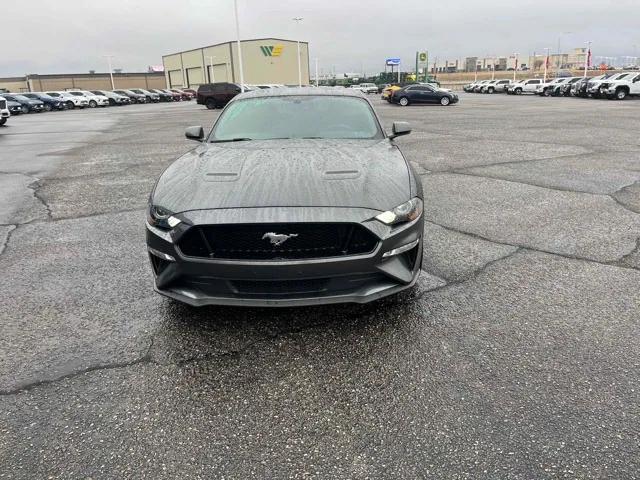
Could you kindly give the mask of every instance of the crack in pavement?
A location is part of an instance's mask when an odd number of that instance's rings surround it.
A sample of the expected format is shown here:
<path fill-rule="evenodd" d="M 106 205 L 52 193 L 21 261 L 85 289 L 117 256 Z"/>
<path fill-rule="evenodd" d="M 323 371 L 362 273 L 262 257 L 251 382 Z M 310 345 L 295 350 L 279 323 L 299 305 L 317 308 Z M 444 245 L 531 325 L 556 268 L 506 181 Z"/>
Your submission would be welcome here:
<path fill-rule="evenodd" d="M 0 246 L 0 254 L 1 256 L 5 249 L 8 245 L 12 234 L 15 229 L 16 231 L 17 225 L 13 224 L 0 224 L 0 226 L 5 227 L 10 227 L 10 228 L 7 233 L 6 237 L 4 241 Z"/>
<path fill-rule="evenodd" d="M 433 175 L 443 174 L 462 175 L 471 177 L 484 178 L 511 183 L 526 185 L 534 187 L 557 191 L 568 193 L 577 193 L 603 197 L 608 197 L 624 209 L 634 214 L 640 214 L 639 212 L 632 209 L 613 196 L 622 190 L 638 183 L 638 181 L 633 182 L 609 194 L 600 193 L 596 193 L 580 190 L 575 190 L 567 188 L 547 186 L 525 181 L 504 178 L 496 176 L 471 173 L 457 170 L 451 170 L 449 171 L 438 171 L 433 173 Z M 519 162 L 523 164 L 528 162 Z"/>
<path fill-rule="evenodd" d="M 125 369 L 136 365 L 149 364 L 165 367 L 174 366 L 181 367 L 197 362 L 213 360 L 219 358 L 239 356 L 257 345 L 291 335 L 295 335 L 310 330 L 328 325 L 337 320 L 328 320 L 293 329 L 275 332 L 253 341 L 247 343 L 239 348 L 219 353 L 189 357 L 175 362 L 160 362 L 153 358 L 152 350 L 154 345 L 154 337 L 152 336 L 150 342 L 143 355 L 133 360 L 122 362 L 103 363 L 86 367 L 54 378 L 42 379 L 24 383 L 14 388 L 6 390 L 0 390 L 0 397 L 17 395 L 28 392 L 38 387 L 51 385 L 65 380 L 93 372 L 106 370 Z"/>
<path fill-rule="evenodd" d="M 630 266 L 620 265 L 619 262 L 633 253 L 637 248 L 637 247 L 631 252 L 622 256 L 615 260 L 609 262 L 580 257 L 532 247 L 514 243 L 504 242 L 500 242 L 485 236 L 471 232 L 466 231 L 438 223 L 425 218 L 425 222 L 438 226 L 451 231 L 470 236 L 475 238 L 493 243 L 497 245 L 505 245 L 515 247 L 524 250 L 541 253 L 553 255 L 567 259 L 580 261 L 588 263 L 594 263 L 607 266 L 629 270 L 640 271 L 640 269 Z M 636 245 L 640 240 L 640 236 L 636 240 Z"/>

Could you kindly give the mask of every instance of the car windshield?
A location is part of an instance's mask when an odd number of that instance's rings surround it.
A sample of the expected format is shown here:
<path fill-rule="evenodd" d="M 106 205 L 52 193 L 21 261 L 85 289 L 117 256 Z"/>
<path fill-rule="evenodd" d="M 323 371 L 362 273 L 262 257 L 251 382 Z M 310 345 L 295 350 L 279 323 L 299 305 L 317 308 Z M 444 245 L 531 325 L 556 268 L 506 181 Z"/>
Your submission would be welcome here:
<path fill-rule="evenodd" d="M 20 101 L 29 101 L 29 98 L 26 97 L 22 95 L 19 95 L 13 94 L 12 97 Z"/>
<path fill-rule="evenodd" d="M 259 140 L 289 138 L 353 139 L 365 139 L 382 138 L 382 133 L 372 109 L 366 100 L 348 96 L 314 95 L 316 96 L 284 96 L 242 99 L 231 103 L 216 123 L 209 141 L 226 141 L 254 139 Z"/>

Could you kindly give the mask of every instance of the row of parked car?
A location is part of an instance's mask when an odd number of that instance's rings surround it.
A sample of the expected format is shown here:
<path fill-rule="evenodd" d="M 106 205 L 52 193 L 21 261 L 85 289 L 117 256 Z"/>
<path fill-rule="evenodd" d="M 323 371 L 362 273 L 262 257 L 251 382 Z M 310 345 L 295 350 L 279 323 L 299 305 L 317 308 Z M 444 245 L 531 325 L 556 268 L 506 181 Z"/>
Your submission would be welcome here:
<path fill-rule="evenodd" d="M 537 78 L 532 78 L 514 82 L 505 79 L 485 80 L 471 83 L 463 87 L 464 91 L 478 93 L 504 93 L 518 95 L 527 93 L 543 96 L 567 96 L 603 98 L 622 100 L 630 96 L 640 96 L 640 72 L 632 71 L 628 72 L 611 72 L 595 77 L 562 77 L 545 80 Z"/>
<path fill-rule="evenodd" d="M 132 88 L 134 89 L 102 90 L 73 90 L 37 92 L 6 93 L 0 92 L 0 125 L 4 124 L 11 115 L 58 110 L 90 108 L 145 103 L 184 101 L 192 100 L 196 95 L 196 91 L 191 89 L 148 89 Z"/>

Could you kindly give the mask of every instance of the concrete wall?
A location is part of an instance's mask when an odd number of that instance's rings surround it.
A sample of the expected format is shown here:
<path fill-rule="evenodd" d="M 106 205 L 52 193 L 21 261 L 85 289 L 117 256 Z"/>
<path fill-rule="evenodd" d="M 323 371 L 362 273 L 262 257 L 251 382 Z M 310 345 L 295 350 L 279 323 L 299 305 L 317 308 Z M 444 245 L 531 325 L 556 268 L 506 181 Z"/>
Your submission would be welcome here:
<path fill-rule="evenodd" d="M 220 44 L 163 56 L 163 61 L 167 84 L 173 87 L 187 87 L 196 88 L 203 83 L 225 81 L 240 82 L 239 61 L 236 41 Z M 296 41 L 268 38 L 242 41 L 242 49 L 245 83 L 250 84 L 274 83 L 298 84 L 297 45 Z M 308 44 L 301 41 L 300 48 L 302 84 L 310 84 Z"/>
<path fill-rule="evenodd" d="M 112 89 L 109 73 L 99 73 L 97 74 L 67 74 L 45 75 L 30 75 L 20 78 L 0 79 L 0 87 L 13 92 L 30 91 L 48 91 L 63 90 L 73 88 L 88 90 L 102 89 L 107 90 Z M 161 73 L 123 73 L 113 75 L 115 88 L 166 88 L 165 75 Z"/>

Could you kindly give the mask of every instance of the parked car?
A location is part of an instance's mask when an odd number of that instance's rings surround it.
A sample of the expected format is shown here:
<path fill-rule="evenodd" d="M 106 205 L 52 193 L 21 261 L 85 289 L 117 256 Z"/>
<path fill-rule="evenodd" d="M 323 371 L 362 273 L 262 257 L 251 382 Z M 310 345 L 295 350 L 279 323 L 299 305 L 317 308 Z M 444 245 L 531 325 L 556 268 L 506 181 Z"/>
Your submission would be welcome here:
<path fill-rule="evenodd" d="M 174 102 L 175 101 L 182 101 L 183 99 L 183 94 L 176 92 L 171 91 L 173 90 L 165 89 L 159 89 L 163 92 L 172 96 Z"/>
<path fill-rule="evenodd" d="M 601 85 L 601 91 L 607 98 L 612 99 L 623 100 L 629 96 L 640 96 L 640 73 L 629 73 L 628 75 L 622 76 L 615 79 L 608 80 Z"/>
<path fill-rule="evenodd" d="M 209 109 L 220 108 L 224 107 L 229 101 L 241 92 L 240 85 L 234 83 L 222 82 L 216 82 L 218 83 L 204 84 L 199 87 L 197 93 L 197 103 L 205 106 Z"/>
<path fill-rule="evenodd" d="M 58 110 L 66 110 L 67 106 L 65 102 L 59 98 L 55 98 L 51 96 L 44 93 L 36 92 L 31 92 L 27 93 L 23 93 L 24 96 L 35 100 L 39 100 L 43 102 L 45 111 Z"/>
<path fill-rule="evenodd" d="M 542 79 L 526 79 L 510 84 L 507 88 L 507 93 L 512 94 L 519 95 L 525 93 L 530 93 L 535 94 L 537 87 L 542 83 Z"/>
<path fill-rule="evenodd" d="M 571 92 L 571 89 L 575 83 L 580 81 L 585 77 L 570 77 L 564 82 L 554 88 L 551 93 L 552 96 L 570 96 Z"/>
<path fill-rule="evenodd" d="M 197 91 L 193 89 L 189 88 L 181 88 L 183 89 L 179 89 L 184 92 L 190 93 L 194 96 L 192 97 L 195 98 L 197 97 Z"/>
<path fill-rule="evenodd" d="M 550 96 L 554 89 L 562 84 L 567 81 L 567 78 L 555 78 L 547 81 L 546 83 L 544 82 L 537 86 L 535 93 L 541 96 Z"/>
<path fill-rule="evenodd" d="M 98 95 L 104 96 L 108 99 L 109 105 L 113 106 L 120 105 L 126 105 L 132 103 L 130 98 L 128 96 L 116 93 L 111 91 L 105 90 L 92 90 L 91 93 Z"/>
<path fill-rule="evenodd" d="M 196 97 L 195 93 L 192 93 L 185 90 L 177 89 L 171 89 L 169 90 L 175 93 L 179 93 L 182 97 L 182 100 L 186 100 L 189 101 Z"/>
<path fill-rule="evenodd" d="M 108 98 L 102 95 L 96 95 L 89 91 L 79 90 L 66 90 L 71 95 L 79 97 L 84 97 L 88 99 L 88 106 L 91 108 L 95 108 L 99 106 L 108 106 L 109 104 Z"/>
<path fill-rule="evenodd" d="M 377 93 L 378 91 L 378 87 L 373 83 L 362 83 L 359 85 L 362 92 L 368 94 L 373 93 Z"/>
<path fill-rule="evenodd" d="M 129 90 L 133 91 L 132 92 L 144 95 L 147 99 L 147 103 L 151 103 L 152 102 L 156 103 L 160 101 L 160 95 L 157 93 L 148 91 L 148 90 L 138 88 L 134 88 Z"/>
<path fill-rule="evenodd" d="M 483 87 L 487 85 L 492 81 L 490 80 L 484 80 L 479 82 L 474 86 L 472 91 L 475 93 L 480 93 Z"/>
<path fill-rule="evenodd" d="M 381 98 L 386 100 L 391 103 L 391 96 L 393 92 L 402 88 L 402 86 L 398 84 L 391 84 L 385 88 L 382 92 L 382 96 Z"/>
<path fill-rule="evenodd" d="M 19 103 L 22 108 L 22 113 L 40 112 L 44 112 L 44 103 L 41 101 L 36 99 L 32 99 L 20 94 L 10 93 L 3 93 L 2 96 L 7 100 L 13 101 Z"/>
<path fill-rule="evenodd" d="M 44 93 L 48 95 L 55 98 L 59 98 L 64 101 L 69 109 L 80 108 L 82 109 L 89 106 L 89 102 L 88 98 L 83 95 L 77 96 L 69 93 L 65 91 L 49 91 Z"/>
<path fill-rule="evenodd" d="M 174 100 L 174 94 L 172 93 L 168 93 L 160 89 L 149 89 L 149 92 L 157 94 L 159 97 L 160 101 L 165 102 L 173 102 Z"/>
<path fill-rule="evenodd" d="M 18 102 L 4 99 L 7 101 L 7 107 L 9 110 L 11 115 L 18 115 L 24 112 L 22 110 L 22 105 Z M 4 98 L 1 93 L 0 98 Z"/>
<path fill-rule="evenodd" d="M 113 92 L 117 94 L 126 96 L 130 99 L 131 103 L 136 103 L 140 104 L 147 103 L 147 96 L 143 94 L 135 92 L 131 90 L 126 90 L 120 89 L 122 90 L 113 90 Z"/>
<path fill-rule="evenodd" d="M 630 74 L 628 72 L 616 73 L 612 73 L 596 78 L 590 80 L 587 87 L 587 94 L 592 97 L 597 98 L 601 97 L 601 85 L 606 82 L 610 82 L 618 79 L 622 79 Z"/>
<path fill-rule="evenodd" d="M 162 173 L 150 194 L 146 226 L 146 240 L 156 293 L 193 305 L 296 306 L 351 302 L 366 303 L 411 288 L 418 280 L 422 258 L 424 226 L 422 185 L 418 176 L 393 140 L 412 131 L 407 122 L 394 122 L 389 136 L 384 132 L 370 102 L 365 97 L 347 89 L 309 88 L 303 93 L 296 89 L 276 94 L 263 89 L 236 96 L 218 118 L 207 136 L 201 126 L 187 128 L 185 137 L 197 141 L 199 146 L 178 159 Z"/>
<path fill-rule="evenodd" d="M 498 80 L 493 80 L 490 84 L 484 85 L 481 90 L 481 92 L 490 94 L 495 93 L 502 93 L 506 92 L 506 88 L 511 84 L 511 80 L 507 79 L 496 79 Z"/>
<path fill-rule="evenodd" d="M 587 97 L 588 82 L 592 79 L 588 77 L 583 77 L 572 85 L 570 91 L 571 96 L 580 97 Z"/>
<path fill-rule="evenodd" d="M 11 115 L 10 111 L 8 107 L 8 102 L 5 98 L 0 96 L 0 126 L 6 124 Z"/>
<path fill-rule="evenodd" d="M 411 104 L 432 103 L 439 103 L 444 106 L 459 102 L 458 96 L 449 90 L 441 89 L 428 85 L 415 84 L 407 86 L 393 92 L 391 96 L 391 102 L 396 103 L 402 106 L 406 106 Z"/>

